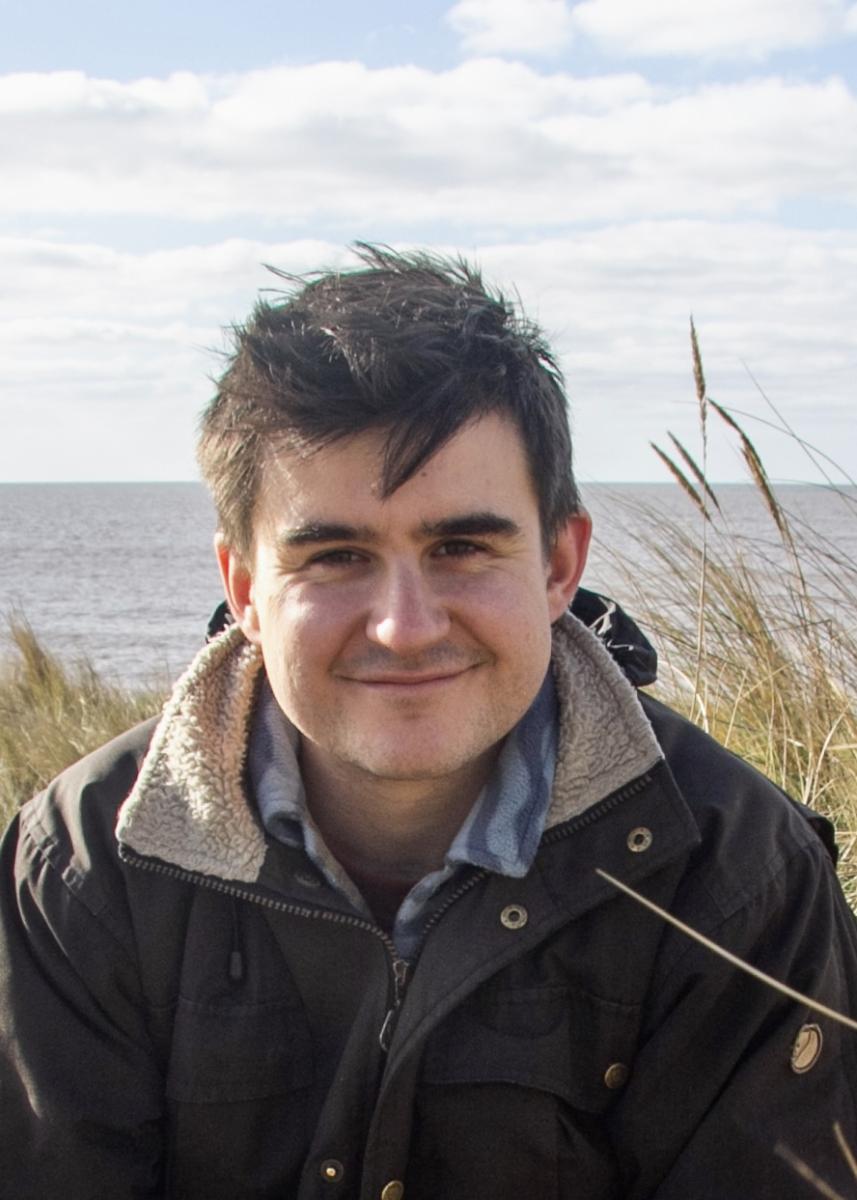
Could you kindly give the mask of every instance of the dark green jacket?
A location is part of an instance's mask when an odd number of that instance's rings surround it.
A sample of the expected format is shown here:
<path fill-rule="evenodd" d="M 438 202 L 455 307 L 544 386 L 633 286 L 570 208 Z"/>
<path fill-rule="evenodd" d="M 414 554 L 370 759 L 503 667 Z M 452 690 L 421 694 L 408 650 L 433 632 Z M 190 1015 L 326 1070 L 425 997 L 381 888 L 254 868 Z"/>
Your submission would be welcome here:
<path fill-rule="evenodd" d="M 813 1197 L 813 1191 L 775 1151 L 781 1142 L 847 1197 L 855 1190 L 831 1128 L 837 1119 L 854 1144 L 856 1128 L 857 1035 L 750 979 L 614 889 L 594 869 L 601 867 L 763 970 L 832 1006 L 857 1015 L 857 935 L 825 846 L 805 813 L 768 782 L 675 714 L 633 692 L 594 640 L 571 625 L 559 632 L 555 660 L 562 721 L 555 802 L 534 868 L 522 881 L 474 871 L 433 918 L 411 978 L 403 978 L 390 939 L 331 892 L 299 851 L 266 841 L 242 792 L 239 748 L 252 698 L 253 656 L 232 633 L 209 648 L 204 668 L 180 687 L 157 731 L 141 726 L 72 768 L 21 813 L 6 837 L 0 880 L 1 1195 L 20 1200 L 287 1198 L 306 1200 L 551 1200 L 751 1200 Z M 200 711 L 229 718 L 216 765 L 201 752 Z M 228 807 L 212 814 L 203 801 L 219 795 Z M 241 680 L 223 701 L 226 677 Z"/>

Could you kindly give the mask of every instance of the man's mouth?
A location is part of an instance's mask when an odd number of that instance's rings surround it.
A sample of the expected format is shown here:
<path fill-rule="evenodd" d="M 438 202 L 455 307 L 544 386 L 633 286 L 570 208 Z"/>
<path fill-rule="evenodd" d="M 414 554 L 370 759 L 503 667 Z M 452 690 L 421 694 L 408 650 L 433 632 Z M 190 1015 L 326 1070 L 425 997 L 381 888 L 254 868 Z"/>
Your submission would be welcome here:
<path fill-rule="evenodd" d="M 423 673 L 409 672 L 382 673 L 363 676 L 343 676 L 349 681 L 368 686 L 379 687 L 412 687 L 416 688 L 449 682 L 458 678 L 473 667 L 466 666 L 457 669 L 440 672 L 434 671 Z"/>
<path fill-rule="evenodd" d="M 484 660 L 475 656 L 467 659 L 415 663 L 406 666 L 392 662 L 388 664 L 368 661 L 363 664 L 355 663 L 337 672 L 338 676 L 345 681 L 371 688 L 393 692 L 399 690 L 427 691 L 451 684 L 481 665 Z"/>

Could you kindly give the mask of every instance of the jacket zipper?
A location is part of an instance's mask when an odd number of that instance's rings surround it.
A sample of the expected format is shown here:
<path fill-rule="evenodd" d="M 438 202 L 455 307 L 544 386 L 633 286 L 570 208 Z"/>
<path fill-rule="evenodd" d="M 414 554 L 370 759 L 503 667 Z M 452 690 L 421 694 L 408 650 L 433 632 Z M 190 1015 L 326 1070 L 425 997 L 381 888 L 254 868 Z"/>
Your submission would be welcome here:
<path fill-rule="evenodd" d="M 142 856 L 127 846 L 120 844 L 119 856 L 130 864 L 183 882 L 187 882 L 277 911 L 300 917 L 325 920 L 364 930 L 381 940 L 387 952 L 392 976 L 392 1003 L 386 1013 L 379 1032 L 379 1043 L 385 1054 L 389 1049 L 410 976 L 411 963 L 399 957 L 393 940 L 382 930 L 364 918 L 320 908 L 312 908 L 267 896 L 242 888 L 211 876 L 200 875 L 163 862 Z M 651 782 L 651 773 L 646 773 L 591 807 L 577 817 L 547 830 L 542 837 L 542 844 L 552 844 L 597 820 L 627 799 L 644 789 Z M 487 869 L 477 869 L 453 891 L 423 926 L 421 944 L 451 906 L 489 874 Z"/>
<path fill-rule="evenodd" d="M 379 1044 L 382 1050 L 386 1055 L 390 1046 L 409 978 L 410 964 L 407 960 L 397 958 L 392 962 L 393 978 L 393 996 L 392 1003 L 385 1016 L 379 1035 Z"/>
<path fill-rule="evenodd" d="M 454 890 L 432 914 L 423 927 L 420 942 L 421 947 L 431 929 L 436 925 L 453 904 L 474 886 L 489 874 L 486 868 L 477 869 Z"/>
<path fill-rule="evenodd" d="M 127 846 L 120 843 L 119 856 L 131 865 L 169 878 L 207 888 L 218 893 L 249 902 L 276 911 L 296 916 L 323 920 L 364 930 L 378 938 L 385 947 L 390 965 L 393 984 L 392 1004 L 385 1016 L 379 1035 L 382 1049 L 387 1050 L 397 1015 L 403 1001 L 409 977 L 411 963 L 400 958 L 392 939 L 382 930 L 364 918 L 321 908 L 313 908 L 268 896 L 231 884 L 212 876 L 205 876 L 139 854 Z M 389 1035 L 385 1046 L 385 1030 Z"/>

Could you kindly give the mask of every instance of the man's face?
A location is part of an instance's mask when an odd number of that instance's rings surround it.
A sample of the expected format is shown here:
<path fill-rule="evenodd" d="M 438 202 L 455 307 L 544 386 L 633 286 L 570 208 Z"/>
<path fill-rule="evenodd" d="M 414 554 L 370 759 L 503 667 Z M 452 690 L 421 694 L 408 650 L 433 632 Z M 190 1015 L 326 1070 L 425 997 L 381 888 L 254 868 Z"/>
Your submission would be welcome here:
<path fill-rule="evenodd" d="M 491 754 L 528 708 L 543 681 L 550 655 L 550 624 L 563 613 L 583 569 L 589 533 L 588 517 L 574 517 L 561 532 L 549 559 L 544 557 L 537 504 L 519 435 L 512 423 L 492 414 L 463 429 L 412 478 L 385 500 L 377 494 L 382 435 L 360 434 L 304 457 L 285 451 L 266 462 L 254 523 L 255 541 L 251 562 L 245 565 L 224 545 L 218 553 L 231 606 L 247 637 L 261 647 L 270 684 L 283 711 L 302 734 L 303 750 L 342 779 L 447 780 Z"/>

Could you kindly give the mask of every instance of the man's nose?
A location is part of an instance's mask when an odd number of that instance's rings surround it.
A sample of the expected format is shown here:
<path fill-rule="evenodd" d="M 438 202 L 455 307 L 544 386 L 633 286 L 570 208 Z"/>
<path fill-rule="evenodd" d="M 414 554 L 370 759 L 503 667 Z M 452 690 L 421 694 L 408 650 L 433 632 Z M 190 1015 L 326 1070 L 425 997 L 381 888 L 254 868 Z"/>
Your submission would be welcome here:
<path fill-rule="evenodd" d="M 447 636 L 450 626 L 450 619 L 445 606 L 417 566 L 397 565 L 388 569 L 379 584 L 367 625 L 367 634 L 370 640 L 383 646 L 400 657 L 418 653 L 436 644 Z"/>

